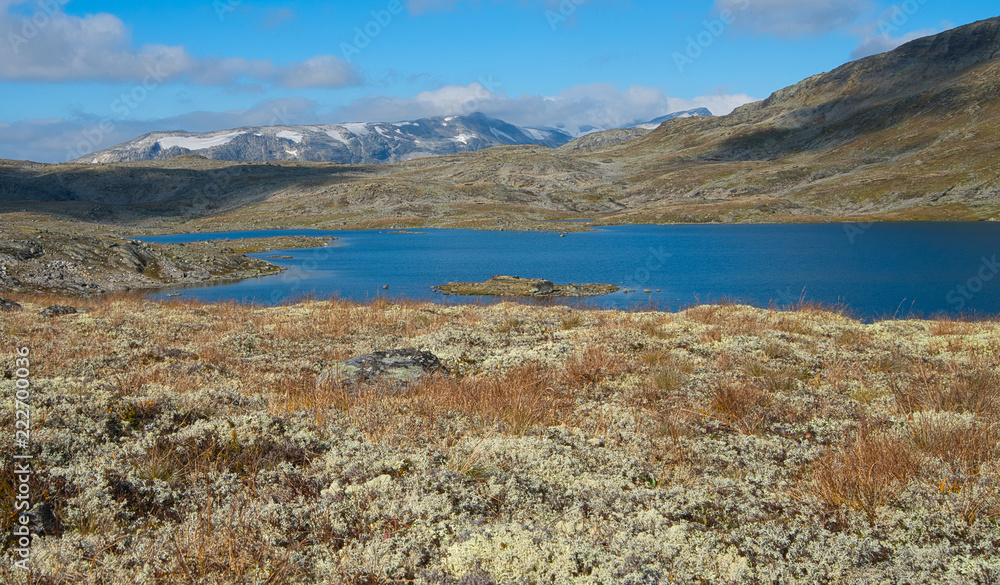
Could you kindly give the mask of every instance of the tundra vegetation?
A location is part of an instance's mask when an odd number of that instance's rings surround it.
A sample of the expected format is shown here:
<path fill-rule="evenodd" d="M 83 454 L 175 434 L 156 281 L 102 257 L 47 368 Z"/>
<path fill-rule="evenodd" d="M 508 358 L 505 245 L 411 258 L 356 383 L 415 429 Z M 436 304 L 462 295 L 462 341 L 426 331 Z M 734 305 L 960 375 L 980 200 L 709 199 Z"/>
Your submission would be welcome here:
<path fill-rule="evenodd" d="M 14 429 L 14 347 L 30 347 L 32 359 L 32 501 L 38 519 L 28 572 L 13 568 L 14 433 L 0 435 L 0 532 L 4 537 L 0 581 L 13 584 L 296 583 L 992 583 L 1000 579 L 1000 397 L 1000 323 L 994 320 L 884 320 L 863 324 L 840 311 L 807 305 L 776 311 L 732 304 L 697 306 L 678 313 L 602 311 L 508 303 L 454 306 L 408 303 L 310 300 L 278 307 L 148 301 L 134 295 L 71 301 L 79 313 L 45 318 L 38 311 L 64 298 L 17 295 L 22 310 L 1 314 L 2 425 Z M 321 373 L 356 355 L 402 347 L 431 351 L 450 372 L 427 376 L 402 389 L 397 385 L 349 386 Z"/>

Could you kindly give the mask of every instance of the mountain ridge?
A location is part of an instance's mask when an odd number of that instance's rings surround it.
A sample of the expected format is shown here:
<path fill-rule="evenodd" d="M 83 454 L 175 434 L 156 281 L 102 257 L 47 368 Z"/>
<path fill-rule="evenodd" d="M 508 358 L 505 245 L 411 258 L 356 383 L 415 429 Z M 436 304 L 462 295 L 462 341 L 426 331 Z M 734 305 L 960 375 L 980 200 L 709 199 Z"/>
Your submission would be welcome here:
<path fill-rule="evenodd" d="M 36 206 L 46 213 L 138 224 L 173 222 L 174 229 L 202 230 L 253 227 L 335 226 L 378 227 L 385 225 L 500 228 L 541 226 L 549 219 L 588 219 L 595 223 L 846 221 L 1000 218 L 1000 16 L 913 41 L 890 52 L 854 61 L 777 91 L 765 100 L 742 106 L 727 116 L 674 118 L 652 130 L 622 129 L 591 134 L 555 148 L 535 145 L 509 145 L 379 165 L 333 165 L 322 163 L 239 164 L 188 158 L 107 165 L 0 165 L 0 209 L 31 210 L 25 200 L 76 202 Z"/>
<path fill-rule="evenodd" d="M 350 164 L 364 164 L 396 162 L 505 145 L 528 144 L 557 148 L 573 138 L 559 129 L 522 127 L 476 112 L 465 115 L 431 117 L 411 121 L 245 127 L 207 132 L 167 131 L 154 131 L 104 150 L 86 155 L 73 161 L 79 163 L 109 163 L 167 159 L 183 155 L 199 155 L 209 159 L 239 162 L 263 162 L 285 160 Z"/>

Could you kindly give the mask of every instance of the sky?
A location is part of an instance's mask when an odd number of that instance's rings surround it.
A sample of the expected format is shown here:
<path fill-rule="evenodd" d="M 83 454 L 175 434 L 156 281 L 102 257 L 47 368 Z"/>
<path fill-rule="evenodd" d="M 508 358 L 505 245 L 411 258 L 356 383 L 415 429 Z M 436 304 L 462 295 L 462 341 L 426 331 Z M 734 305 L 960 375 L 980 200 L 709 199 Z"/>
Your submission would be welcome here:
<path fill-rule="evenodd" d="M 297 125 L 392 121 L 480 112 L 520 125 L 558 127 L 573 134 L 645 121 L 675 111 L 707 106 L 716 116 L 854 59 L 889 50 L 907 41 L 1000 14 L 995 1 L 957 0 L 651 0 L 373 0 L 273 3 L 254 0 L 176 0 L 169 2 L 70 0 L 0 0 L 0 158 L 60 163 L 157 130 L 209 131 L 260 125 Z"/>

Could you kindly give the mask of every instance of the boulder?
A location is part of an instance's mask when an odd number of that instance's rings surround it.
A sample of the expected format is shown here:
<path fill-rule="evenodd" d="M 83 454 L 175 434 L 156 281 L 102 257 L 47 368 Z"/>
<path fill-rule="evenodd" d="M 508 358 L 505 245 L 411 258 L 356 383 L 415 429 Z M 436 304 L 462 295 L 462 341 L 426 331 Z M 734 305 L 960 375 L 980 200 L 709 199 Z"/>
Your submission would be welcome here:
<path fill-rule="evenodd" d="M 61 523 L 54 513 L 51 506 L 46 502 L 40 502 L 33 507 L 27 514 L 34 534 L 46 536 L 58 536 L 62 534 L 63 530 Z"/>
<path fill-rule="evenodd" d="M 0 298 L 0 312 L 14 312 L 22 310 L 22 306 L 15 302 L 4 298 Z"/>
<path fill-rule="evenodd" d="M 545 280 L 539 280 L 535 282 L 535 287 L 531 290 L 532 294 L 539 295 L 547 295 L 551 294 L 556 291 L 554 285 L 551 281 Z"/>
<path fill-rule="evenodd" d="M 381 351 L 355 357 L 342 363 L 339 367 L 327 369 L 317 379 L 317 386 L 325 386 L 340 381 L 352 384 L 367 382 L 385 381 L 399 385 L 407 385 L 418 380 L 423 376 L 434 373 L 449 373 L 433 353 L 410 348 Z"/>
<path fill-rule="evenodd" d="M 75 307 L 66 305 L 52 305 L 40 311 L 39 314 L 46 317 L 53 317 L 79 313 Z"/>
<path fill-rule="evenodd" d="M 24 261 L 40 257 L 44 254 L 43 247 L 39 244 L 27 241 L 9 241 L 7 242 L 0 242 L 0 255 L 5 255 L 19 261 Z"/>

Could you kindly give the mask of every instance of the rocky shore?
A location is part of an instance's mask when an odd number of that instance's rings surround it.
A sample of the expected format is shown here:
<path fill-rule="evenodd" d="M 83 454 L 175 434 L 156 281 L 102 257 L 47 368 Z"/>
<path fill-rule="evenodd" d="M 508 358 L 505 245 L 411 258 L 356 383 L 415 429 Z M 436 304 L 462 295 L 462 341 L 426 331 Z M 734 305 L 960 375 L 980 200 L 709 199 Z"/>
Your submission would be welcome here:
<path fill-rule="evenodd" d="M 304 248 L 326 245 L 331 238 L 291 237 L 221 240 L 183 244 L 153 244 L 105 235 L 78 235 L 79 231 L 59 231 L 18 227 L 0 229 L 0 293 L 47 293 L 78 297 L 109 293 L 235 280 L 279 273 L 281 268 L 265 260 L 248 257 L 244 254 L 273 249 Z"/>
<path fill-rule="evenodd" d="M 697 306 L 680 313 L 601 311 L 517 305 L 457 306 L 329 301 L 263 308 L 192 301 L 161 303 L 130 298 L 66 300 L 79 312 L 42 316 L 51 296 L 12 295 L 21 308 L 0 316 L 0 393 L 15 394 L 17 347 L 29 352 L 32 466 L 30 575 L 13 568 L 16 470 L 9 454 L 21 452 L 13 432 L 0 436 L 0 534 L 0 583 L 141 585 L 175 583 L 241 584 L 382 583 L 471 584 L 814 583 L 991 583 L 1000 578 L 1000 322 L 889 320 L 866 324 L 816 306 L 781 312 L 736 305 Z M 13 429 L 16 403 L 0 400 L 0 418 Z"/>

